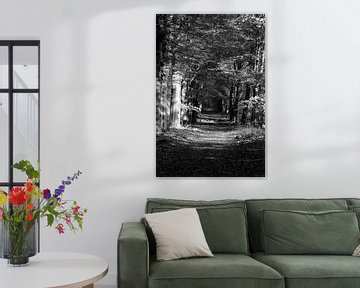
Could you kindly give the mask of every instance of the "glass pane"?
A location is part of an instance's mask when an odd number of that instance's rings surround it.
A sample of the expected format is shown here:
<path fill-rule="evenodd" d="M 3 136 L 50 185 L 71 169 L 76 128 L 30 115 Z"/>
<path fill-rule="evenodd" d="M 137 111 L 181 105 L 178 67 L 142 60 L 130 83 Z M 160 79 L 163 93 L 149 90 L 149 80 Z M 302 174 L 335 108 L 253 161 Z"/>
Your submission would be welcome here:
<path fill-rule="evenodd" d="M 34 89 L 38 88 L 38 46 L 15 46 L 13 49 L 13 64 L 14 70 L 13 74 L 14 79 L 14 83 L 13 87 L 17 89 Z"/>
<path fill-rule="evenodd" d="M 1 190 L 4 191 L 7 195 L 8 193 L 8 187 L 0 187 Z M 0 241 L 0 253 L 2 253 L 3 249 L 3 241 Z M 0 239 L 3 239 L 2 230 L 3 229 L 0 229 Z M 0 224 L 0 228 L 1 228 L 3 227 L 1 227 L 4 222 L 2 221 L 0 221 L 1 222 Z"/>
<path fill-rule="evenodd" d="M 8 192 L 9 188 L 5 186 L 6 187 L 1 186 L 1 188 L 0 186 L 1 190 L 7 194 L 8 194 Z"/>
<path fill-rule="evenodd" d="M 8 161 L 9 161 L 8 157 L 9 141 L 9 132 L 8 125 L 9 127 L 8 108 L 8 94 L 2 93 L 0 93 L 0 182 L 8 182 Z"/>
<path fill-rule="evenodd" d="M 13 131 L 14 135 L 14 163 L 23 160 L 28 160 L 35 166 L 37 165 L 38 155 L 38 137 L 39 133 L 38 128 L 38 111 L 39 107 L 38 98 L 38 94 L 30 93 L 19 93 L 14 95 L 14 127 Z M 18 170 L 14 169 L 14 182 L 26 181 L 26 175 Z"/>
<path fill-rule="evenodd" d="M 0 88 L 8 88 L 8 68 L 9 70 L 8 63 L 8 47 L 6 46 L 0 46 Z"/>

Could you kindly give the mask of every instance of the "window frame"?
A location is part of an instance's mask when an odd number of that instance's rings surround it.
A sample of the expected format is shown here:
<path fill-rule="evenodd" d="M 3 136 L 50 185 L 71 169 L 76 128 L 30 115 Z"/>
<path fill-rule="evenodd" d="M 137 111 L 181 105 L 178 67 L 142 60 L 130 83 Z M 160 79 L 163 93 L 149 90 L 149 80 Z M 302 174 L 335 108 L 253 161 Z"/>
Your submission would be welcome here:
<path fill-rule="evenodd" d="M 37 160 L 40 161 L 40 40 L 0 40 L 0 47 L 8 47 L 8 88 L 0 88 L 0 93 L 6 93 L 8 100 L 8 138 L 8 177 L 6 182 L 0 182 L 0 187 L 7 187 L 9 192 L 13 186 L 23 186 L 26 182 L 14 182 L 14 169 L 12 166 L 14 163 L 14 100 L 14 94 L 19 93 L 37 93 L 38 97 L 38 109 L 37 113 L 38 121 L 38 138 L 38 151 Z M 14 73 L 13 49 L 18 46 L 22 46 L 37 47 L 38 51 L 38 84 L 36 89 L 13 89 L 14 81 Z M 37 229 L 37 249 L 40 253 L 40 229 Z M 40 223 L 40 218 L 37 219 L 38 228 Z"/>
<path fill-rule="evenodd" d="M 8 47 L 8 88 L 0 88 L 0 93 L 6 93 L 8 98 L 8 157 L 8 181 L 0 182 L 0 187 L 7 187 L 9 192 L 13 186 L 21 186 L 25 184 L 25 182 L 20 182 L 14 181 L 14 168 L 11 167 L 14 163 L 14 98 L 14 94 L 19 93 L 36 93 L 38 96 L 38 109 L 37 113 L 38 121 L 38 151 L 37 160 L 40 161 L 40 40 L 0 40 L 0 47 Z M 14 88 L 14 79 L 13 75 L 14 69 L 13 52 L 14 48 L 19 46 L 37 47 L 38 51 L 38 83 L 37 88 L 21 89 Z"/>

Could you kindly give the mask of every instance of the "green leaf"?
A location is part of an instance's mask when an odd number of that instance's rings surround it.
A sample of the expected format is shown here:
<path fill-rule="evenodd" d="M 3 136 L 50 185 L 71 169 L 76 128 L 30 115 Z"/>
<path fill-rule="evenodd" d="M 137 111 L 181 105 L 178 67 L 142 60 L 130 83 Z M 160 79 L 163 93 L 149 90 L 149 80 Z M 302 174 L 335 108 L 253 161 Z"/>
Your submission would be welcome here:
<path fill-rule="evenodd" d="M 40 177 L 40 168 L 36 169 L 33 166 L 30 161 L 26 160 L 22 160 L 18 162 L 14 164 L 13 163 L 13 168 L 17 169 L 25 173 L 30 178 L 38 180 Z"/>
<path fill-rule="evenodd" d="M 47 217 L 47 222 L 48 226 L 50 226 L 51 227 L 54 221 L 54 216 L 50 214 L 48 214 Z"/>
<path fill-rule="evenodd" d="M 82 219 L 78 216 L 76 215 L 74 218 L 76 222 L 77 222 L 80 229 L 82 230 Z"/>
<path fill-rule="evenodd" d="M 53 207 L 49 206 L 45 206 L 47 207 L 45 208 L 48 212 L 56 217 L 57 217 L 61 214 L 60 213 L 56 211 Z"/>

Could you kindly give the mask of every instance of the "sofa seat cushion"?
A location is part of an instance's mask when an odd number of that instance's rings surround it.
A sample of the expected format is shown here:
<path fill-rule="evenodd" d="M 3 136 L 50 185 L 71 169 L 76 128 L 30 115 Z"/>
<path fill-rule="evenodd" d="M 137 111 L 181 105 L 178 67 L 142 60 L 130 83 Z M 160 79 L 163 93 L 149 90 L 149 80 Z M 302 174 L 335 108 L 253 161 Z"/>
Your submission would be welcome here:
<path fill-rule="evenodd" d="M 273 268 L 285 277 L 286 288 L 316 288 L 320 287 L 333 288 L 356 288 L 360 287 L 360 258 L 358 257 L 338 255 L 266 255 L 263 253 L 256 253 L 251 256 L 257 260 Z"/>
<path fill-rule="evenodd" d="M 164 287 L 179 288 L 220 288 L 218 287 L 227 288 L 243 287 L 252 288 L 285 288 L 284 278 L 278 272 L 246 255 L 226 254 L 215 254 L 212 258 L 193 258 L 162 262 L 158 262 L 154 260 L 150 261 L 149 278 L 149 288 L 160 288 Z"/>

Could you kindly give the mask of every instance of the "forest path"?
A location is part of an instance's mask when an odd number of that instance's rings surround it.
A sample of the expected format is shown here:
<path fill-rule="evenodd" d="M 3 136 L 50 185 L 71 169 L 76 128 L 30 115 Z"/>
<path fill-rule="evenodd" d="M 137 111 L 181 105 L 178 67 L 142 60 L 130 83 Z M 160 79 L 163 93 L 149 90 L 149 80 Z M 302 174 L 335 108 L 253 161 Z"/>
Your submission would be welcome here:
<path fill-rule="evenodd" d="M 157 176 L 180 177 L 209 177 L 213 176 L 230 177 L 246 177 L 255 176 L 259 177 L 265 175 L 265 137 L 263 129 L 248 127 L 240 127 L 236 126 L 229 121 L 225 115 L 212 113 L 200 114 L 196 124 L 179 129 L 172 129 L 163 134 L 157 135 L 156 155 L 157 167 Z"/>

